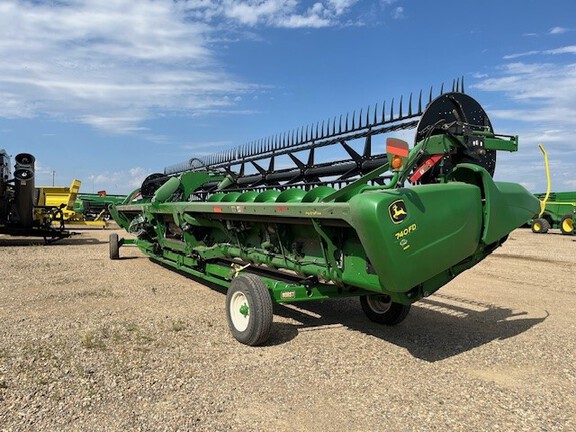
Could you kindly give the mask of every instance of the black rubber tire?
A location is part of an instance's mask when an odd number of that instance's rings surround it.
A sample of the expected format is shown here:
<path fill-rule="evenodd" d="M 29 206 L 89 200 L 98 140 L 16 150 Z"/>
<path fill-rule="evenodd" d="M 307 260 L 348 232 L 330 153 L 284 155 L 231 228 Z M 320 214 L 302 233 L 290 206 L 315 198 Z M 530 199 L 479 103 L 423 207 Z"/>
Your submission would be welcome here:
<path fill-rule="evenodd" d="M 550 228 L 550 224 L 546 219 L 542 218 L 537 218 L 533 220 L 531 228 L 533 232 L 539 234 L 543 234 L 547 233 Z"/>
<path fill-rule="evenodd" d="M 109 235 L 109 256 L 111 260 L 118 260 L 120 257 L 119 248 L 120 250 L 120 242 L 119 237 L 117 233 L 113 233 Z"/>
<path fill-rule="evenodd" d="M 411 305 L 406 305 L 394 302 L 392 302 L 388 296 L 380 294 L 365 296 L 360 296 L 360 303 L 363 311 L 370 320 L 377 323 L 392 326 L 398 324 L 404 320 L 410 311 Z"/>
<path fill-rule="evenodd" d="M 226 295 L 226 314 L 229 328 L 234 338 L 241 343 L 246 345 L 253 346 L 261 345 L 266 342 L 270 334 L 273 318 L 273 310 L 272 299 L 268 289 L 261 279 L 257 276 L 249 273 L 245 273 L 236 277 L 231 283 Z"/>
<path fill-rule="evenodd" d="M 574 217 L 572 214 L 568 214 L 563 216 L 560 222 L 560 229 L 563 235 L 573 235 L 574 233 Z"/>

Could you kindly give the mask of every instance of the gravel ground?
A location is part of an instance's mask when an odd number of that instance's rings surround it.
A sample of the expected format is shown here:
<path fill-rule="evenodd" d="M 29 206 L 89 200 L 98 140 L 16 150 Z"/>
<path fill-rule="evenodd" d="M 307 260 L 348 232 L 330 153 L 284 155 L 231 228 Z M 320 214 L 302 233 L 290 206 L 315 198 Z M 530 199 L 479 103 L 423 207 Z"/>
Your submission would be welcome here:
<path fill-rule="evenodd" d="M 208 287 L 151 262 L 135 248 L 123 248 L 121 261 L 109 261 L 107 239 L 111 230 L 83 230 L 81 235 L 45 247 L 34 241 L 0 236 L 0 431 L 112 431 L 121 430 L 156 431 L 563 431 L 576 431 L 576 364 L 575 360 L 576 238 L 557 234 L 537 235 L 517 229 L 502 248 L 432 296 L 414 305 L 408 318 L 396 327 L 381 327 L 365 319 L 357 299 L 305 303 L 298 307 L 275 306 L 273 333 L 268 345 L 254 349 L 235 342 L 226 326 L 223 290 Z"/>

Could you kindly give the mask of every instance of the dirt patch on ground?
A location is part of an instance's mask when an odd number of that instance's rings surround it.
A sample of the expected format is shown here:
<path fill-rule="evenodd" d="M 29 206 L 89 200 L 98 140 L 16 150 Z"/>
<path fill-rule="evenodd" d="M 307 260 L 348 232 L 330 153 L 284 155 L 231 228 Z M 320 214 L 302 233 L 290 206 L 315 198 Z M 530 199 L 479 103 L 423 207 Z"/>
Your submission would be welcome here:
<path fill-rule="evenodd" d="M 575 301 L 576 297 L 576 238 L 556 234 L 536 235 L 527 230 L 516 230 L 502 248 L 435 294 L 414 305 L 408 318 L 397 327 L 381 327 L 365 319 L 357 299 L 334 300 L 291 306 L 276 306 L 272 338 L 265 347 L 251 348 L 237 343 L 227 331 L 223 291 L 208 287 L 151 262 L 136 249 L 123 249 L 121 261 L 108 260 L 108 235 L 112 230 L 82 230 L 82 234 L 46 247 L 35 241 L 0 236 L 0 431 L 126 430 L 350 431 L 512 431 L 576 431 Z"/>

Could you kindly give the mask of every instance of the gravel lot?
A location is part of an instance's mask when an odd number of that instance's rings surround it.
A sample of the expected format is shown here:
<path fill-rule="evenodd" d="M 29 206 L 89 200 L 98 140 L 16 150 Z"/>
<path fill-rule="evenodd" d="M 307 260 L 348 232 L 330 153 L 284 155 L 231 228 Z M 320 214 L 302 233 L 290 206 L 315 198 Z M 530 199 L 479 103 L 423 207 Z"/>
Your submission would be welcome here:
<path fill-rule="evenodd" d="M 110 430 L 179 431 L 576 431 L 576 271 L 576 238 L 553 233 L 538 236 L 527 230 L 516 230 L 501 249 L 434 295 L 414 305 L 409 317 L 397 327 L 381 327 L 365 319 L 357 299 L 307 303 L 297 307 L 276 306 L 272 338 L 266 346 L 252 349 L 236 342 L 228 332 L 224 308 L 225 294 L 147 260 L 136 248 L 123 248 L 120 261 L 108 260 L 108 230 L 81 230 L 82 234 L 46 247 L 36 241 L 0 236 L 0 431 L 105 431 Z"/>

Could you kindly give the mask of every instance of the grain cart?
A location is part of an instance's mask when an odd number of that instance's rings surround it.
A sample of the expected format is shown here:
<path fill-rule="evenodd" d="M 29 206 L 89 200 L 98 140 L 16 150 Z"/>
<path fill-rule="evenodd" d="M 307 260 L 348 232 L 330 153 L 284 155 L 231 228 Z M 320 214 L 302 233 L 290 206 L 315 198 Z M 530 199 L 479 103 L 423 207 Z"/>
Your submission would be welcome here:
<path fill-rule="evenodd" d="M 60 208 L 55 206 L 39 204 L 37 190 L 35 186 L 35 157 L 27 153 L 16 154 L 13 178 L 11 179 L 10 158 L 5 150 L 0 150 L 0 234 L 5 234 L 19 236 L 30 236 L 43 237 L 46 244 L 74 234 L 65 229 Z M 54 220 L 61 221 L 57 227 L 51 226 Z"/>
<path fill-rule="evenodd" d="M 109 208 L 115 221 L 135 237 L 121 240 L 116 233 L 110 236 L 110 258 L 118 259 L 121 245 L 134 244 L 154 261 L 227 288 L 226 311 L 230 332 L 239 342 L 249 345 L 263 344 L 268 338 L 273 319 L 272 304 L 359 296 L 362 309 L 370 320 L 387 325 L 399 324 L 408 314 L 411 303 L 430 295 L 462 272 L 480 262 L 506 240 L 510 232 L 523 224 L 538 210 L 539 201 L 518 184 L 492 181 L 497 151 L 517 151 L 518 137 L 495 134 L 487 115 L 477 101 L 464 93 L 461 80 L 454 82 L 452 91 L 433 99 L 431 89 L 426 109 L 422 109 L 422 95 L 417 99 L 372 108 L 255 142 L 203 158 L 195 158 L 152 175 L 120 205 Z M 373 139 L 380 134 L 416 129 L 413 149 L 404 141 L 388 136 L 385 153 L 374 151 Z M 320 164 L 315 155 L 326 148 L 333 159 Z M 284 156 L 293 163 L 275 169 L 275 162 Z M 359 139 L 364 148 L 359 154 L 350 143 Z"/>
<path fill-rule="evenodd" d="M 540 211 L 531 222 L 530 225 L 534 233 L 542 234 L 547 233 L 550 228 L 559 229 L 563 235 L 575 235 L 575 230 L 574 228 L 576 220 L 576 192 L 550 192 L 551 186 L 551 180 L 547 153 L 542 145 L 538 145 L 544 156 L 547 184 L 547 192 L 534 195 L 541 201 Z"/>

